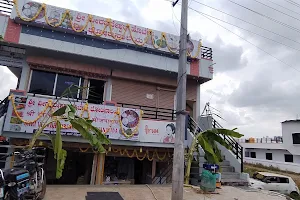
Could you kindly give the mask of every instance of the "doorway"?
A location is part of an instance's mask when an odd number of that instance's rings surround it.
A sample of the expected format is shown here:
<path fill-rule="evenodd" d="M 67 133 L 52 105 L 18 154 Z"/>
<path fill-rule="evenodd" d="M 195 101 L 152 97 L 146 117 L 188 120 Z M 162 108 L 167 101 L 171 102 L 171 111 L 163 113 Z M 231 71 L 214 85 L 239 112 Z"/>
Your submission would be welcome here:
<path fill-rule="evenodd" d="M 77 152 L 70 150 L 67 151 L 67 156 L 64 168 L 61 179 L 56 179 L 55 175 L 56 173 L 56 159 L 54 159 L 54 157 L 53 150 L 48 150 L 46 161 L 45 168 L 47 180 L 47 184 L 71 184 L 71 185 L 75 184 L 82 185 L 86 184 L 90 184 L 91 175 L 93 160 L 93 153 L 89 153 Z"/>
<path fill-rule="evenodd" d="M 99 80 L 91 79 L 89 80 L 88 89 L 88 101 L 89 103 L 100 104 L 103 102 L 104 96 L 103 98 L 104 92 L 105 81 Z"/>

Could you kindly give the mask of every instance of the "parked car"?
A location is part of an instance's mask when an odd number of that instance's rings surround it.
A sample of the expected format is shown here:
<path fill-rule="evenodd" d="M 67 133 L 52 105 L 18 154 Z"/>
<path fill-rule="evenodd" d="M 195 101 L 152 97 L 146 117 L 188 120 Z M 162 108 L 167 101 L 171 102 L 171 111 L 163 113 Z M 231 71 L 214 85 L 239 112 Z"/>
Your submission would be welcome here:
<path fill-rule="evenodd" d="M 299 189 L 296 184 L 291 177 L 286 176 L 278 174 L 265 172 L 257 172 L 255 173 L 254 173 L 252 178 L 250 178 L 250 184 L 252 188 L 266 190 L 279 192 L 285 194 L 296 196 L 300 195 Z"/>

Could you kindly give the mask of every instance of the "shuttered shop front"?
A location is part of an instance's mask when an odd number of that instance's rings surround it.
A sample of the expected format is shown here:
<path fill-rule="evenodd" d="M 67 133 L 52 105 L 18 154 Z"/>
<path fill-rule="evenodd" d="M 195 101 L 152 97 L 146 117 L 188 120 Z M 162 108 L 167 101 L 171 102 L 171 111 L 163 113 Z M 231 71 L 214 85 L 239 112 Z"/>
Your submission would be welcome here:
<path fill-rule="evenodd" d="M 139 82 L 130 80 L 114 79 L 112 81 L 112 100 L 118 103 L 130 104 L 160 108 L 174 109 L 174 102 L 175 88 L 161 88 L 154 84 Z"/>

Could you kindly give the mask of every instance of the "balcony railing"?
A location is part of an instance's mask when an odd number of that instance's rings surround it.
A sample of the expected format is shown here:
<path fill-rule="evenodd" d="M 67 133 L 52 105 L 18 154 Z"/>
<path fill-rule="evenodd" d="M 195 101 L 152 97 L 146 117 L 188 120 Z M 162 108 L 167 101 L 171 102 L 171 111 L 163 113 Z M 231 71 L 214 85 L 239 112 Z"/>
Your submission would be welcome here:
<path fill-rule="evenodd" d="M 130 104 L 122 103 L 118 103 L 117 106 L 129 108 L 133 108 L 142 110 L 144 112 L 143 117 L 143 118 L 148 119 L 167 120 L 174 120 L 176 119 L 175 110 L 169 109 L 152 107 L 139 105 Z"/>
<path fill-rule="evenodd" d="M 1 101 L 0 102 L 0 118 L 7 112 L 9 100 L 8 101 L 8 97 L 7 97 Z"/>
<path fill-rule="evenodd" d="M 10 0 L 0 0 L 0 14 L 3 14 L 10 15 L 12 11 L 13 5 L 12 1 Z"/>
<path fill-rule="evenodd" d="M 201 49 L 201 58 L 208 59 L 208 60 L 212 60 L 212 48 L 202 46 Z"/>

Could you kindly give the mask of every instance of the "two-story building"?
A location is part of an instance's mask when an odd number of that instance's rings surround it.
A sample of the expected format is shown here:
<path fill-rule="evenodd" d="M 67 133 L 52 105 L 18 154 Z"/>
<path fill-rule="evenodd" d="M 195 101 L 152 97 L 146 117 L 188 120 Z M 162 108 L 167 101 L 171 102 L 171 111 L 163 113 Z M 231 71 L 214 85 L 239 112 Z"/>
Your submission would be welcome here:
<path fill-rule="evenodd" d="M 247 163 L 256 164 L 260 164 L 266 166 L 272 166 L 281 170 L 285 171 L 289 171 L 297 173 L 300 173 L 300 155 L 299 151 L 300 137 L 300 120 L 296 119 L 297 120 L 287 120 L 281 123 L 282 131 L 282 136 L 277 136 L 273 138 L 269 137 L 261 138 L 239 139 L 237 141 L 244 147 L 244 151 L 245 156 L 244 161 Z"/>
<path fill-rule="evenodd" d="M 64 171 L 61 179 L 55 180 L 55 162 L 52 149 L 48 149 L 45 161 L 45 166 L 48 183 L 63 184 L 87 184 L 140 183 L 171 182 L 173 146 L 175 135 L 175 100 L 177 83 L 179 36 L 174 35 L 110 19 L 39 3 L 33 1 L 15 0 L 11 11 L 0 15 L 0 34 L 4 39 L 0 44 L 0 65 L 7 66 L 18 79 L 18 86 L 11 91 L 11 98 L 3 100 L 0 105 L 0 112 L 1 135 L 9 138 L 11 152 L 14 147 L 26 145 L 50 109 L 54 110 L 70 101 L 74 103 L 78 110 L 78 114 L 86 116 L 93 120 L 94 125 L 104 132 L 111 141 L 112 145 L 106 146 L 108 154 L 99 154 L 71 127 L 66 124 L 62 129 L 63 147 L 68 153 Z M 200 115 L 200 85 L 212 79 L 213 75 L 212 60 L 212 48 L 203 46 L 199 40 L 189 40 L 188 45 L 187 74 L 187 96 L 186 107 L 192 117 L 196 120 Z M 57 102 L 56 101 L 71 84 L 82 86 L 85 90 L 79 90 Z M 50 126 L 45 129 L 45 134 L 55 134 L 55 128 Z M 47 143 L 47 136 L 39 138 Z M 13 160 L 6 163 L 6 167 L 10 167 Z"/>

